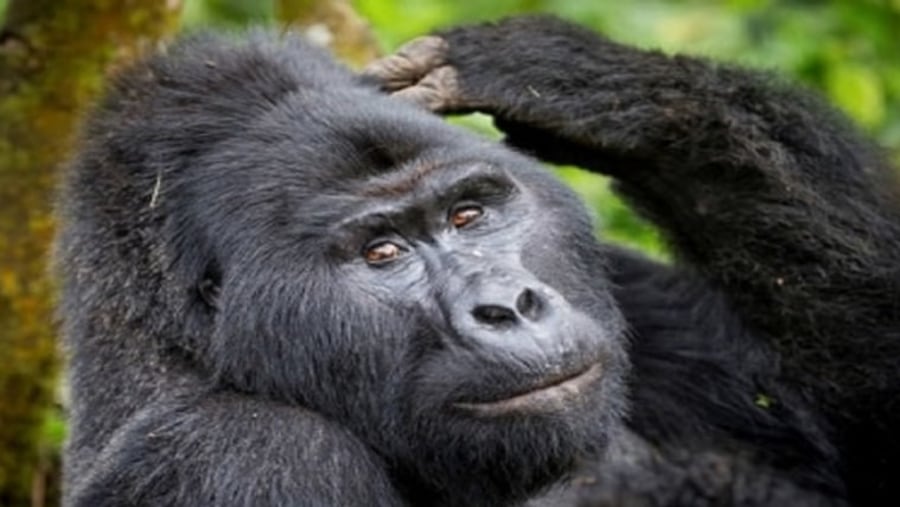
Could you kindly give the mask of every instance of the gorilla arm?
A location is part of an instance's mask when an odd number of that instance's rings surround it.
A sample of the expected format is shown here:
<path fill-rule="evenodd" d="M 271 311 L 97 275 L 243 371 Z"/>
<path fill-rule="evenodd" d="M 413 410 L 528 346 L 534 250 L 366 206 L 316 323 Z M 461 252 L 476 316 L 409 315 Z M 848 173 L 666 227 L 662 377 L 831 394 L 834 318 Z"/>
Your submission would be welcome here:
<path fill-rule="evenodd" d="M 170 402 L 164 407 L 154 405 L 139 412 L 113 436 L 69 494 L 68 505 L 97 507 L 127 504 L 138 506 L 166 505 L 216 506 L 287 505 L 365 505 L 394 506 L 403 504 L 390 484 L 380 460 L 365 446 L 341 427 L 307 410 L 238 394 L 218 393 L 178 404 Z"/>
<path fill-rule="evenodd" d="M 509 144 L 554 162 L 571 163 L 614 176 L 618 190 L 668 235 L 681 261 L 727 295 L 731 305 L 753 332 L 768 337 L 780 357 L 784 380 L 812 395 L 839 433 L 839 446 L 864 483 L 883 488 L 888 477 L 871 475 L 864 467 L 872 454 L 881 456 L 882 471 L 900 463 L 900 444 L 891 433 L 898 423 L 900 371 L 895 365 L 900 352 L 900 222 L 893 182 L 885 163 L 834 114 L 816 100 L 780 84 L 771 77 L 690 58 L 625 47 L 562 21 L 539 17 L 461 28 L 411 42 L 395 55 L 372 65 L 367 73 L 399 95 L 439 112 L 483 111 L 494 115 Z"/>

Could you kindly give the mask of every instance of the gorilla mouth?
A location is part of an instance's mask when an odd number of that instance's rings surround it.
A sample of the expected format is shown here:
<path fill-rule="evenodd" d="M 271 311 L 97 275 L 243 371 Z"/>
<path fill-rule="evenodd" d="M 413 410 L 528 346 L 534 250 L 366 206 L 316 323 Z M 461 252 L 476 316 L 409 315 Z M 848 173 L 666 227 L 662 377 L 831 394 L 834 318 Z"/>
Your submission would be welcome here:
<path fill-rule="evenodd" d="M 517 413 L 543 413 L 560 411 L 577 399 L 583 396 L 584 392 L 601 377 L 602 369 L 598 362 L 588 367 L 575 373 L 562 376 L 550 377 L 530 390 L 504 399 L 487 402 L 458 402 L 453 405 L 481 417 L 493 417 Z"/>

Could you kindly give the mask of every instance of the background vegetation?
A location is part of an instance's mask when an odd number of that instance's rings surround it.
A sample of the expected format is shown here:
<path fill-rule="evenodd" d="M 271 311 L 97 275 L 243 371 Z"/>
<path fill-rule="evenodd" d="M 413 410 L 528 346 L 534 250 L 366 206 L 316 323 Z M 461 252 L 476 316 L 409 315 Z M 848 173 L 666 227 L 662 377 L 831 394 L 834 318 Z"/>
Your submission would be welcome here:
<path fill-rule="evenodd" d="M 330 28 L 335 49 L 348 61 L 363 62 L 380 51 L 387 52 L 412 37 L 452 24 L 487 20 L 518 13 L 549 12 L 577 21 L 623 42 L 673 52 L 685 52 L 759 68 L 773 70 L 827 95 L 900 162 L 900 0 L 727 0 L 718 2 L 683 0 L 634 0 L 627 2 L 584 0 L 495 0 L 488 2 L 449 0 L 147 0 L 0 0 L 0 75 L 0 506 L 53 505 L 57 501 L 58 451 L 65 434 L 63 390 L 55 389 L 57 366 L 51 315 L 52 287 L 43 276 L 47 241 L 52 232 L 50 190 L 61 160 L 69 150 L 76 119 L 100 89 L 104 71 L 179 30 L 236 29 L 249 25 L 291 22 L 308 28 L 321 22 Z M 603 235 L 665 258 L 665 249 L 654 231 L 637 219 L 609 192 L 607 180 L 569 168 L 558 168 L 559 175 L 579 191 L 594 210 Z M 494 136 L 488 117 L 476 116 L 453 120 Z"/>

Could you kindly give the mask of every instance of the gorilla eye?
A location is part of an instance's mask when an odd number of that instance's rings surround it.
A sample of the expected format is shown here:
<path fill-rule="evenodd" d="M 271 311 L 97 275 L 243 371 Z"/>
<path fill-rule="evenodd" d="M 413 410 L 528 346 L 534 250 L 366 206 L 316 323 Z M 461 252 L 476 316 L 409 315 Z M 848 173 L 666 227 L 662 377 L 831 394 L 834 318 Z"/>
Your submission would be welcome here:
<path fill-rule="evenodd" d="M 483 210 L 481 207 L 473 205 L 467 205 L 454 209 L 450 217 L 450 221 L 454 227 L 459 228 L 465 227 L 476 220 L 484 214 Z"/>
<path fill-rule="evenodd" d="M 366 248 L 364 252 L 364 257 L 367 263 L 372 264 L 378 264 L 387 262 L 398 258 L 403 252 L 403 248 L 395 243 L 384 241 L 373 245 Z"/>

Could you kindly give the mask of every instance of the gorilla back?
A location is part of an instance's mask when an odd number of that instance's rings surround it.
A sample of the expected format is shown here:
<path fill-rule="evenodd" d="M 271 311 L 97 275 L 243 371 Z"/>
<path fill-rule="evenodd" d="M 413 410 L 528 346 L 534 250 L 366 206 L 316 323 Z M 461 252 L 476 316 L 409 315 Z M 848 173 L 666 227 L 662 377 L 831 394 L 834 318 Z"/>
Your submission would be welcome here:
<path fill-rule="evenodd" d="M 623 320 L 607 287 L 602 248 L 593 240 L 591 222 L 577 200 L 530 159 L 448 126 L 429 113 L 379 93 L 302 41 L 256 34 L 243 43 L 205 35 L 186 40 L 120 74 L 85 126 L 82 147 L 63 185 L 57 261 L 63 280 L 62 311 L 72 392 L 71 432 L 65 457 L 65 496 L 67 505 L 397 505 L 427 501 L 453 505 L 496 505 L 520 500 L 561 476 L 580 457 L 599 456 L 620 429 L 625 404 L 622 380 L 628 368 L 622 340 Z"/>

